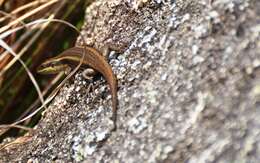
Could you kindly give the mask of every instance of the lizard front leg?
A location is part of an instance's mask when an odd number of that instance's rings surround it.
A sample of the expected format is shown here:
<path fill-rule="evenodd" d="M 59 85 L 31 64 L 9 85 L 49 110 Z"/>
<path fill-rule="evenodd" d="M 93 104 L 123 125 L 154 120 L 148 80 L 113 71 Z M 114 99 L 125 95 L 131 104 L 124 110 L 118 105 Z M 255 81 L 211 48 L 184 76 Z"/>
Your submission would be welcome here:
<path fill-rule="evenodd" d="M 92 80 L 93 78 L 97 73 L 94 69 L 90 68 L 88 68 L 84 70 L 82 74 L 84 78 L 88 80 Z"/>

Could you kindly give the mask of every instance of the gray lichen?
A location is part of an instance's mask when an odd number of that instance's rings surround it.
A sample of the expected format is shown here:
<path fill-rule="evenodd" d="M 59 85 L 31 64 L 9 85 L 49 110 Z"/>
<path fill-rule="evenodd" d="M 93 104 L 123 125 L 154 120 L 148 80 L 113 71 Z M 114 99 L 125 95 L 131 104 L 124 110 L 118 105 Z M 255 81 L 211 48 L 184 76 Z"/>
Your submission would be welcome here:
<path fill-rule="evenodd" d="M 32 141 L 14 150 L 2 152 L 0 155 L 3 160 L 37 160 L 41 162 L 57 160 L 67 162 L 80 161 L 91 162 L 218 162 L 259 162 L 260 158 L 260 123 L 259 119 L 260 81 L 260 40 L 259 13 L 260 3 L 256 0 L 248 0 L 244 1 L 236 0 L 204 0 L 194 1 L 190 0 L 164 1 L 153 0 L 147 1 L 137 1 L 102 0 L 94 2 L 86 11 L 86 22 L 82 31 L 88 42 L 98 48 L 108 45 L 114 50 L 108 55 L 108 59 L 117 77 L 119 84 L 118 98 L 119 102 L 118 118 L 117 123 L 118 127 L 115 132 L 111 132 L 111 96 L 105 81 L 102 77 L 92 81 L 85 81 L 80 73 L 71 82 L 66 84 L 42 118 L 37 127 Z M 94 84 L 94 90 L 90 89 L 90 83 Z M 79 38 L 78 45 L 83 44 Z"/>

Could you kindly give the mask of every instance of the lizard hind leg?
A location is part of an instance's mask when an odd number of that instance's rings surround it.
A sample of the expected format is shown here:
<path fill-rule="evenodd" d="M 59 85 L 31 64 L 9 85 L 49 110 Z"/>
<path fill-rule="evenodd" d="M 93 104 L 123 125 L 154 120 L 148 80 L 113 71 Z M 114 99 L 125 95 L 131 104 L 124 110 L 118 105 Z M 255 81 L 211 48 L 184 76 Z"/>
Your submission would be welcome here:
<path fill-rule="evenodd" d="M 88 81 L 89 85 L 87 91 L 88 93 L 92 91 L 94 91 L 95 87 L 92 81 L 93 81 L 93 78 L 97 73 L 94 69 L 90 68 L 88 68 L 84 70 L 83 69 L 82 76 Z"/>
<path fill-rule="evenodd" d="M 70 67 L 67 67 L 64 71 L 65 76 L 66 75 L 69 75 L 72 70 Z"/>

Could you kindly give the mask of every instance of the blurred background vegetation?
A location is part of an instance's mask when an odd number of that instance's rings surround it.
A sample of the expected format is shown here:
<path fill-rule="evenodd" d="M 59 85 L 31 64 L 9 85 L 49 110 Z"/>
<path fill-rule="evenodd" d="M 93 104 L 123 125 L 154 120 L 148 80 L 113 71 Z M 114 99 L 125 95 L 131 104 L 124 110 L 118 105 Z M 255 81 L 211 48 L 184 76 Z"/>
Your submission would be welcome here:
<path fill-rule="evenodd" d="M 26 28 L 18 32 L 13 33 L 4 39 L 4 40 L 20 57 L 29 68 L 38 82 L 44 96 L 46 98 L 59 82 L 59 79 L 54 79 L 48 76 L 44 76 L 36 74 L 36 67 L 47 58 L 54 56 L 66 49 L 73 46 L 78 35 L 78 34 L 66 25 L 59 23 L 43 23 L 36 29 Z M 84 19 L 84 11 L 87 5 L 92 1 L 84 0 L 16 0 L 0 0 L 0 34 L 19 26 L 23 26 L 23 23 L 27 23 L 44 18 L 51 18 L 60 19 L 71 23 L 79 29 L 83 25 Z M 0 72 L 5 69 L 8 70 L 0 74 L 0 124 L 9 124 L 22 118 L 29 114 L 34 110 L 41 105 L 39 98 L 35 89 L 26 72 L 19 62 L 12 63 L 13 56 L 0 47 Z M 26 131 L 16 128 L 12 128 L 7 132 L 0 134 L 0 141 L 7 136 L 16 136 L 25 132 Z M 37 115 L 21 124 L 22 126 L 33 127 L 39 119 L 41 114 L 39 112 Z"/>

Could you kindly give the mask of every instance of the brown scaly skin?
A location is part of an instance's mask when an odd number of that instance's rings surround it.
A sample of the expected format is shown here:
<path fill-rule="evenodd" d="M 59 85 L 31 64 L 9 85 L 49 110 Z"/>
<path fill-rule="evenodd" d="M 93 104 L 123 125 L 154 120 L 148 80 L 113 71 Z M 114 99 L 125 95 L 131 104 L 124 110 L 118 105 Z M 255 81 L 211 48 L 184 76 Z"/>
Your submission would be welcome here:
<path fill-rule="evenodd" d="M 52 74 L 64 71 L 66 72 L 75 67 L 79 64 L 84 55 L 83 62 L 81 66 L 81 67 L 88 68 L 92 68 L 103 75 L 107 81 L 109 85 L 112 97 L 112 107 L 113 115 L 112 119 L 114 122 L 114 129 L 116 129 L 116 122 L 117 100 L 117 81 L 116 77 L 113 72 L 111 67 L 101 53 L 97 50 L 91 47 L 87 46 L 83 47 L 74 47 L 67 50 L 63 52 L 57 56 L 49 59 L 39 66 L 37 72 L 43 74 Z"/>

